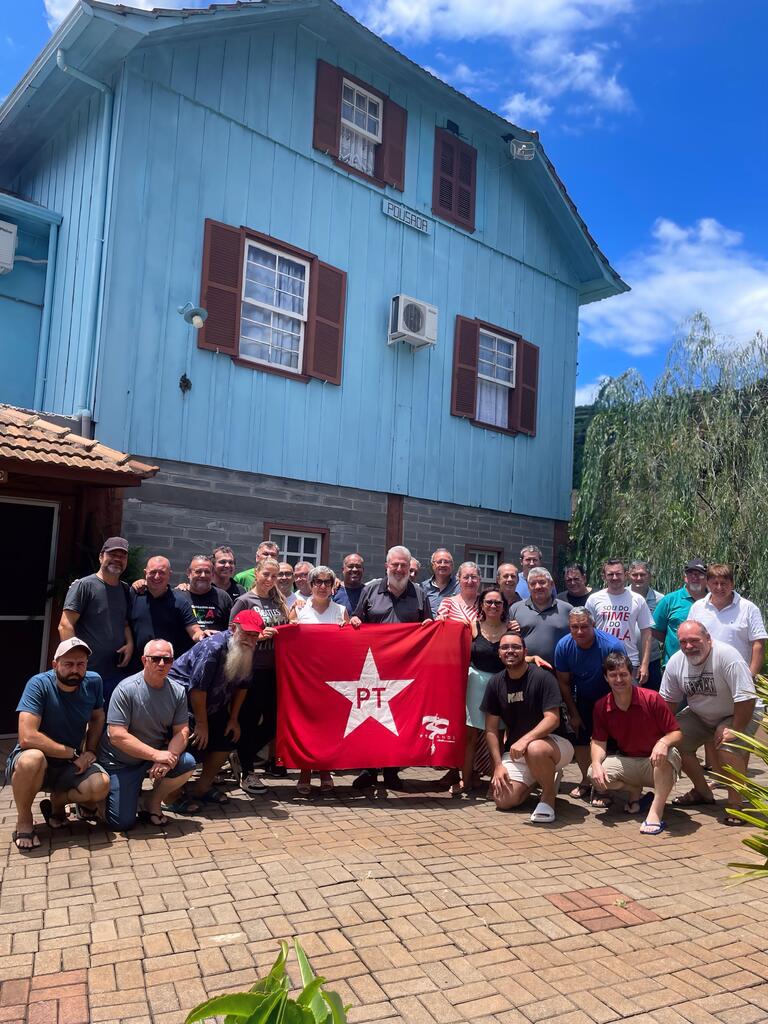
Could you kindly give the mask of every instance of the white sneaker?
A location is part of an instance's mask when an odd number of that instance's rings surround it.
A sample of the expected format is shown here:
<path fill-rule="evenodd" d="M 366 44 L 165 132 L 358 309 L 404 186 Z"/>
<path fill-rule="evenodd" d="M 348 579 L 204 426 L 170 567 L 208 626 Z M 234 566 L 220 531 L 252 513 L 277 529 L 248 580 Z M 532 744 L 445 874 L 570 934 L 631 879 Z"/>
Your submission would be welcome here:
<path fill-rule="evenodd" d="M 246 792 L 253 795 L 261 795 L 265 794 L 269 791 L 267 787 L 260 776 L 257 776 L 254 772 L 250 772 L 240 783 L 242 789 Z"/>

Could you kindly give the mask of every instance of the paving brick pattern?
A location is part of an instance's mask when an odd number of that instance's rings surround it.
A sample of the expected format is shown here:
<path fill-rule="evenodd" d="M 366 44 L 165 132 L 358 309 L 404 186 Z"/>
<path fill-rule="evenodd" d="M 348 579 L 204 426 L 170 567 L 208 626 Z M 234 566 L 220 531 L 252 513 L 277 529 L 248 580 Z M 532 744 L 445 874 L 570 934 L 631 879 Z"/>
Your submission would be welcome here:
<path fill-rule="evenodd" d="M 339 795 L 330 799 L 296 800 L 291 780 L 271 783 L 271 797 L 253 800 L 233 789 L 231 804 L 196 818 L 176 818 L 164 833 L 142 827 L 125 837 L 80 824 L 52 836 L 40 825 L 41 849 L 27 858 L 10 847 L 11 793 L 0 793 L 0 951 L 0 1021 L 22 1024 L 83 1024 L 88 1023 L 179 1024 L 189 1008 L 209 995 L 248 986 L 274 959 L 278 939 L 300 936 L 315 966 L 353 1006 L 351 1022 L 550 1024 L 759 1024 L 768 1020 L 768 882 L 729 885 L 728 860 L 745 859 L 742 830 L 723 827 L 711 809 L 669 810 L 667 834 L 641 838 L 636 819 L 561 797 L 554 826 L 531 826 L 525 813 L 498 814 L 487 800 L 453 800 L 446 794 L 423 791 L 367 797 L 353 793 L 342 775 Z M 434 773 L 410 771 L 409 779 L 434 780 Z"/>

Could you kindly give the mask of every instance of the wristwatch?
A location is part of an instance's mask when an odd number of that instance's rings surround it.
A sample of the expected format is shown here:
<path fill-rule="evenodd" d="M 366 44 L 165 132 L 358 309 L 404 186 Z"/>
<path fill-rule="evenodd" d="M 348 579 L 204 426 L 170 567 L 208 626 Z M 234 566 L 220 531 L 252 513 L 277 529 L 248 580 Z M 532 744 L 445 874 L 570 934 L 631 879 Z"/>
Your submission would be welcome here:
<path fill-rule="evenodd" d="M 74 752 L 73 755 L 70 760 L 72 762 L 76 761 L 81 755 L 81 751 L 77 748 L 73 748 Z"/>

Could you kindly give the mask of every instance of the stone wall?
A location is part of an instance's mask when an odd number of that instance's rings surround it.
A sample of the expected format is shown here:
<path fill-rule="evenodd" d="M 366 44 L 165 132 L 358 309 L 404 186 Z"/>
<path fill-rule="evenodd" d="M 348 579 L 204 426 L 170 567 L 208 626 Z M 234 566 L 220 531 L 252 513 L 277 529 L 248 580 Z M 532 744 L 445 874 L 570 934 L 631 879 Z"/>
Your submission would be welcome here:
<path fill-rule="evenodd" d="M 255 549 L 264 537 L 264 522 L 329 528 L 329 562 L 337 570 L 345 554 L 356 549 L 366 558 L 366 575 L 378 575 L 383 567 L 386 542 L 387 494 L 154 459 L 161 467 L 156 477 L 143 483 L 138 490 L 125 491 L 123 531 L 130 544 L 142 546 L 146 555 L 163 554 L 171 559 L 175 579 L 182 578 L 191 555 L 212 550 L 215 545 L 227 543 L 236 551 L 239 569 L 252 565 Z M 517 561 L 521 545 L 534 542 L 544 551 L 544 565 L 551 565 L 553 542 L 553 521 L 405 497 L 403 511 L 403 541 L 423 563 L 425 579 L 432 550 L 442 544 L 453 550 L 457 564 L 464 559 L 466 544 L 502 549 L 506 559 Z"/>

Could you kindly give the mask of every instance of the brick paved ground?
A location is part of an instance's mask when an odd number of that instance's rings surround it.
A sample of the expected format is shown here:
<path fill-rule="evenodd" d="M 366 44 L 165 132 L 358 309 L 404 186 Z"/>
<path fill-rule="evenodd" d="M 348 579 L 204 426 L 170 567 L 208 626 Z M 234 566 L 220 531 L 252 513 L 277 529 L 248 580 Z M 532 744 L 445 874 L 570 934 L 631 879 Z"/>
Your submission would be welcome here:
<path fill-rule="evenodd" d="M 191 1006 L 209 994 L 251 985 L 256 974 L 274 960 L 277 939 L 300 936 L 316 967 L 355 1007 L 349 1019 L 359 1022 L 550 1024 L 754 1024 L 768 1020 L 768 883 L 729 886 L 728 860 L 743 859 L 742 830 L 723 827 L 708 809 L 668 812 L 669 833 L 657 838 L 639 837 L 636 820 L 562 798 L 555 826 L 532 827 L 522 813 L 500 814 L 486 800 L 456 801 L 444 794 L 417 792 L 368 799 L 351 793 L 324 801 L 294 800 L 291 782 L 273 783 L 273 798 L 251 800 L 235 789 L 230 806 L 195 819 L 176 819 L 163 834 L 140 826 L 129 838 L 79 825 L 53 836 L 41 825 L 42 848 L 31 857 L 20 856 L 9 844 L 12 823 L 10 790 L 0 794 L 2 889 L 0 909 L 0 1021 L 48 1024 L 125 1021 L 134 1024 L 177 1024 Z"/>

